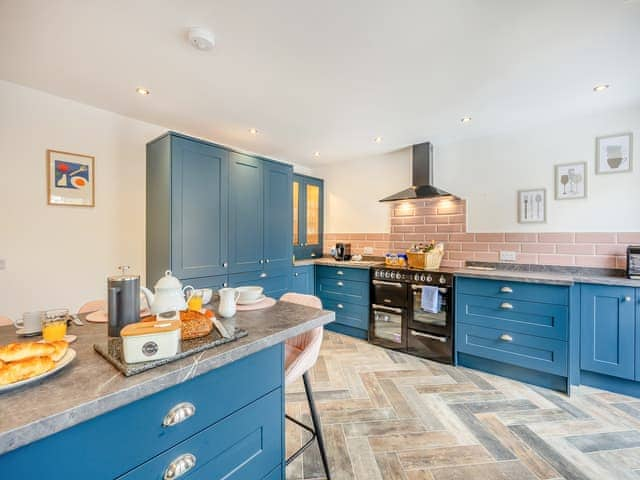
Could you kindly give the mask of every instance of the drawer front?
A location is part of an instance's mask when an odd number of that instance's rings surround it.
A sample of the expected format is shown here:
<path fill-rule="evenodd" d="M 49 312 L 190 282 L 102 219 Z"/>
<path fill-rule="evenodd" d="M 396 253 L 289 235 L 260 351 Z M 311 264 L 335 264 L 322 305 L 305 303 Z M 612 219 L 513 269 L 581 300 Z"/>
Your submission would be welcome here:
<path fill-rule="evenodd" d="M 361 305 L 369 305 L 369 284 L 361 282 L 338 279 L 333 279 L 323 278 L 318 280 L 316 287 L 317 295 L 323 300 L 334 300 L 342 302 L 353 303 Z"/>
<path fill-rule="evenodd" d="M 500 329 L 566 341 L 568 337 L 568 307 L 564 306 L 531 302 L 463 294 L 459 294 L 457 298 L 456 312 L 458 321 L 479 326 Z"/>
<path fill-rule="evenodd" d="M 365 269 L 349 267 L 344 268 L 331 266 L 317 265 L 316 268 L 316 274 L 317 278 L 326 278 L 350 280 L 368 283 L 370 279 L 369 274 L 369 269 Z"/>
<path fill-rule="evenodd" d="M 226 276 L 207 277 L 190 279 L 182 279 L 183 286 L 190 285 L 196 288 L 212 288 L 216 293 L 219 289 L 223 288 L 228 281 L 228 277 Z"/>
<path fill-rule="evenodd" d="M 278 389 L 247 406 L 133 470 L 119 478 L 125 480 L 163 480 L 166 471 L 175 460 L 185 455 L 192 455 L 196 464 L 187 473 L 180 477 L 186 480 L 199 478 L 236 480 L 247 479 L 261 479 L 282 461 L 282 390 Z"/>
<path fill-rule="evenodd" d="M 326 310 L 333 310 L 336 314 L 336 318 L 335 322 L 338 323 L 356 328 L 364 329 L 368 329 L 369 321 L 369 306 L 355 304 L 328 299 L 323 301 L 323 308 Z"/>
<path fill-rule="evenodd" d="M 457 350 L 461 352 L 534 370 L 562 376 L 567 376 L 567 342 L 523 334 L 516 332 L 487 328 L 466 324 L 459 324 L 457 334 Z"/>
<path fill-rule="evenodd" d="M 0 471 L 11 471 L 14 478 L 114 478 L 181 442 L 258 398 L 282 385 L 283 365 L 282 345 L 276 345 L 173 387 L 107 413 L 86 422 L 0 456 Z M 191 402 L 195 407 L 195 414 L 181 423 L 170 427 L 162 427 L 163 419 L 173 407 L 184 402 Z M 56 457 L 62 448 L 66 451 L 82 451 L 84 455 Z M 49 466 L 54 462 L 56 466 L 54 475 Z M 34 463 L 34 457 L 43 460 Z"/>
<path fill-rule="evenodd" d="M 263 480 L 283 480 L 282 469 L 281 465 L 271 472 L 265 477 L 264 476 Z"/>
<path fill-rule="evenodd" d="M 457 292 L 467 294 L 494 297 L 509 300 L 518 300 L 561 305 L 569 305 L 569 288 L 565 286 L 538 284 L 521 282 L 456 277 L 456 288 Z"/>

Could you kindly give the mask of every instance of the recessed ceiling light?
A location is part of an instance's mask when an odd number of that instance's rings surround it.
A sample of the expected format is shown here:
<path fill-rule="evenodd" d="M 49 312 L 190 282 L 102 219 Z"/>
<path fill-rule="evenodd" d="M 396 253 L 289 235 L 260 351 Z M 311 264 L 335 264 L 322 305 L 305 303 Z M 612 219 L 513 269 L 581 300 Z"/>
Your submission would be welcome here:
<path fill-rule="evenodd" d="M 461 120 L 462 123 L 467 123 L 471 122 L 472 118 L 467 116 L 468 117 L 463 117 Z"/>
<path fill-rule="evenodd" d="M 249 133 L 253 135 L 256 135 L 260 132 L 255 128 L 250 128 L 249 131 Z"/>
<path fill-rule="evenodd" d="M 609 84 L 599 84 L 595 86 L 594 85 L 593 90 L 595 92 L 599 92 L 607 90 L 610 86 Z"/>
<path fill-rule="evenodd" d="M 137 87 L 136 90 L 137 93 L 141 95 L 145 96 L 150 94 L 150 91 L 148 89 L 141 87 Z"/>
<path fill-rule="evenodd" d="M 379 144 L 380 143 L 382 142 L 382 137 L 379 136 L 374 138 L 374 142 Z"/>
<path fill-rule="evenodd" d="M 315 151 L 313 155 L 315 156 L 313 157 L 318 157 L 320 156 L 320 152 L 319 151 Z"/>

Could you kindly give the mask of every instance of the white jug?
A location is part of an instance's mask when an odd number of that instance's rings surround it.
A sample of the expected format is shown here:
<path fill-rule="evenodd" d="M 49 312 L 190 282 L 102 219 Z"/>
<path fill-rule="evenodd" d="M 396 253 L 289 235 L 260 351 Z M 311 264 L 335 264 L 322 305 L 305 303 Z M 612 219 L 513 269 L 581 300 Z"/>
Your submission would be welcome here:
<path fill-rule="evenodd" d="M 240 294 L 233 288 L 223 288 L 218 291 L 220 300 L 218 308 L 218 312 L 222 317 L 227 318 L 234 316 L 236 313 L 236 304 L 238 300 Z"/>

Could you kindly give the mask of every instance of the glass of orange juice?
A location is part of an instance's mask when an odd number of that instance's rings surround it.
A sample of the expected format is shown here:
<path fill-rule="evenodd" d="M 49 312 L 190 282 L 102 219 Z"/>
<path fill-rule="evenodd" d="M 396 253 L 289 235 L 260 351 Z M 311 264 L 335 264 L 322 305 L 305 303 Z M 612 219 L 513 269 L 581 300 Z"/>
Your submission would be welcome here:
<path fill-rule="evenodd" d="M 57 341 L 64 339 L 67 331 L 67 325 L 68 311 L 60 309 L 62 310 L 50 311 L 46 312 L 42 325 L 42 331 L 43 339 L 47 342 Z"/>
<path fill-rule="evenodd" d="M 198 290 L 194 290 L 191 294 L 188 299 L 188 309 L 194 311 L 201 311 L 203 304 L 203 297 L 202 292 Z"/>

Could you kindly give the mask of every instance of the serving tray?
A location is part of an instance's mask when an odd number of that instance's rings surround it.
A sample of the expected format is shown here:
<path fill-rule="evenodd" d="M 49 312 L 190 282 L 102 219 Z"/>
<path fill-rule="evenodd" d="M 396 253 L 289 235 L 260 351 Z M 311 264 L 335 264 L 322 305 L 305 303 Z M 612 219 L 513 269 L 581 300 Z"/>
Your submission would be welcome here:
<path fill-rule="evenodd" d="M 215 327 L 210 334 L 203 337 L 187 340 L 182 340 L 179 353 L 174 356 L 167 358 L 132 364 L 125 363 L 122 347 L 122 342 L 121 338 L 110 338 L 106 341 L 102 343 L 94 344 L 94 349 L 115 367 L 127 377 L 138 374 L 153 368 L 173 362 L 197 353 L 231 342 L 248 335 L 247 330 L 235 329 L 234 335 L 229 338 L 223 337 Z"/>

